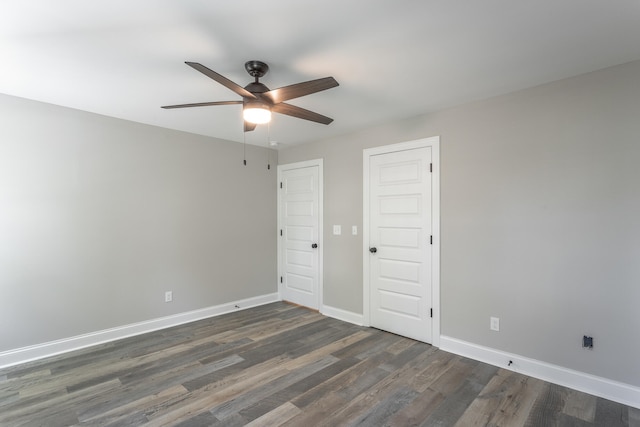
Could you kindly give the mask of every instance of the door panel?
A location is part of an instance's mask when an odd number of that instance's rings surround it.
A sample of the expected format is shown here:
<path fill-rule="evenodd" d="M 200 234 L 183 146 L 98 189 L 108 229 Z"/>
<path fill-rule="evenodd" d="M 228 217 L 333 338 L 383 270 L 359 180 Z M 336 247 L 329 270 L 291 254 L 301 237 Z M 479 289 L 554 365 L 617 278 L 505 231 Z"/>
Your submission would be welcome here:
<path fill-rule="evenodd" d="M 379 278 L 385 280 L 393 280 L 397 282 L 399 287 L 404 284 L 419 285 L 420 274 L 419 273 L 421 265 L 416 262 L 409 262 L 397 260 L 381 259 L 379 261 Z"/>
<path fill-rule="evenodd" d="M 413 318 L 419 320 L 420 316 L 420 299 L 417 297 L 409 295 L 405 295 L 397 292 L 390 292 L 382 290 L 380 293 L 380 310 L 389 312 L 390 314 Z"/>
<path fill-rule="evenodd" d="M 280 248 L 281 294 L 284 300 L 312 308 L 318 309 L 319 275 L 319 250 L 311 246 L 318 243 L 319 239 L 319 166 L 314 166 L 281 170 L 280 209 L 280 224 L 282 232 Z"/>
<path fill-rule="evenodd" d="M 371 326 L 430 343 L 432 329 L 430 313 L 431 303 L 431 204 L 431 147 L 373 155 L 369 160 L 369 246 L 378 250 L 370 254 L 370 264 L 369 278 L 370 288 Z"/>

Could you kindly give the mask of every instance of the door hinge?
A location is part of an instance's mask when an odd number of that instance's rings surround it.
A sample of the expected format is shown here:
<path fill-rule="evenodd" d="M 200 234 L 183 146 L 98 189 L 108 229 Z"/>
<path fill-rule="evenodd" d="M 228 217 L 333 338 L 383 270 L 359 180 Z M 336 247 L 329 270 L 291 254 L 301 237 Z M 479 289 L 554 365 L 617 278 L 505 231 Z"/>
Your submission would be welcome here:
<path fill-rule="evenodd" d="M 283 278 L 281 275 L 280 279 L 280 283 L 283 283 Z"/>
<path fill-rule="evenodd" d="M 430 311 L 430 317 L 433 318 L 433 308 L 431 308 Z"/>
<path fill-rule="evenodd" d="M 281 228 L 280 232 L 280 236 L 283 236 L 283 231 Z"/>
<path fill-rule="evenodd" d="M 432 174 L 433 170 L 433 163 L 430 163 L 430 171 Z"/>
<path fill-rule="evenodd" d="M 434 236 L 430 235 L 430 243 L 432 246 L 433 242 L 433 237 Z"/>
<path fill-rule="evenodd" d="M 281 181 L 280 183 L 280 187 L 282 190 L 283 186 L 283 184 Z"/>

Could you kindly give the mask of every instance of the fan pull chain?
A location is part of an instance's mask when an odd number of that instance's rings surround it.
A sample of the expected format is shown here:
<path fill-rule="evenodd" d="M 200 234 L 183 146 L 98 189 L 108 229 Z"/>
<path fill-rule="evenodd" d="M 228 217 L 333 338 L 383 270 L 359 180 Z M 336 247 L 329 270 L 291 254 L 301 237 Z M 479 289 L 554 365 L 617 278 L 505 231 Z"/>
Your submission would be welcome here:
<path fill-rule="evenodd" d="M 266 125 L 268 125 L 267 144 L 267 169 L 270 170 L 270 146 L 270 140 L 271 142 L 270 135 L 270 122 Z"/>
<path fill-rule="evenodd" d="M 244 128 L 244 120 L 243 123 L 243 163 L 245 167 L 247 165 L 246 156 L 246 132 Z"/>

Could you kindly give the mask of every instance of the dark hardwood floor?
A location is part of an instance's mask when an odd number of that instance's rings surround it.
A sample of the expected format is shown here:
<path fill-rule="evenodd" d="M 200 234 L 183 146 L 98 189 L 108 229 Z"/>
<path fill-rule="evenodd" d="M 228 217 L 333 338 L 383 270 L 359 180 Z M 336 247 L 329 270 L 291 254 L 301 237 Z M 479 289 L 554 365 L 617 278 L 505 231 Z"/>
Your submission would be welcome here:
<path fill-rule="evenodd" d="M 640 410 L 602 399 L 438 350 L 429 345 L 377 330 L 351 325 L 290 304 L 275 303 L 0 370 L 0 426 L 130 426 L 134 425 L 209 426 L 345 426 L 640 426 Z"/>

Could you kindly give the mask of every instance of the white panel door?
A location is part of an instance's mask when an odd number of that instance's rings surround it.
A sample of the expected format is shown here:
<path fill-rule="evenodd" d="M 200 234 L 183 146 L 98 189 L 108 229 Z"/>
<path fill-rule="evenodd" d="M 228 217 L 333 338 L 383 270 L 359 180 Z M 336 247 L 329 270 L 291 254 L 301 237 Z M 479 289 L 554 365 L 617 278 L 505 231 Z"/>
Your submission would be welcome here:
<path fill-rule="evenodd" d="M 280 286 L 282 299 L 291 302 L 315 309 L 319 309 L 319 176 L 319 166 L 314 166 L 290 169 L 282 168 L 280 178 L 280 265 Z"/>
<path fill-rule="evenodd" d="M 430 147 L 374 155 L 369 158 L 369 245 L 370 322 L 371 326 L 426 342 L 432 342 L 431 301 L 432 202 L 431 185 L 432 179 L 430 169 L 432 153 Z"/>

